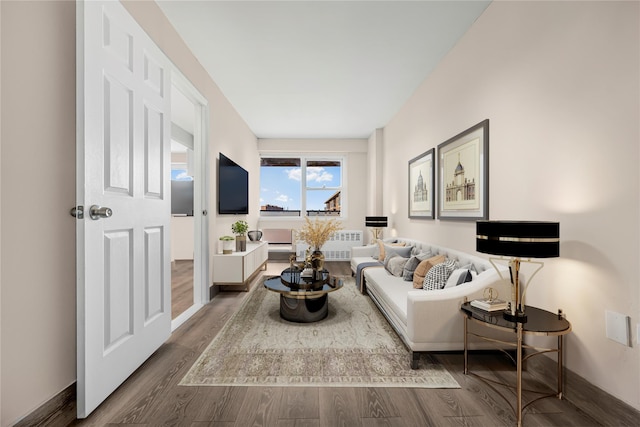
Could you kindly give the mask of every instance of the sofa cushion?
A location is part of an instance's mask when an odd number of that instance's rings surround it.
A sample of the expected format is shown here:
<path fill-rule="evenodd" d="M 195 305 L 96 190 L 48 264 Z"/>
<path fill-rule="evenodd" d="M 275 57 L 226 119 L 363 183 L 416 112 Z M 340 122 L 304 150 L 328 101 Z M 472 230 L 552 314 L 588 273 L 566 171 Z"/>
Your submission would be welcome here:
<path fill-rule="evenodd" d="M 445 289 L 457 286 L 461 284 L 466 283 L 472 281 L 477 274 L 469 268 L 458 268 L 453 271 L 447 280 L 446 284 L 444 287 Z"/>
<path fill-rule="evenodd" d="M 413 254 L 409 259 L 405 265 L 403 269 L 403 280 L 408 281 L 413 281 L 414 272 L 420 262 L 433 256 L 431 252 L 422 252 L 424 253 Z M 412 252 L 413 253 L 415 252 L 415 248 Z"/>
<path fill-rule="evenodd" d="M 449 277 L 455 269 L 456 263 L 454 260 L 448 260 L 444 262 L 434 266 L 430 269 L 425 277 L 423 284 L 423 290 L 430 290 L 443 289 L 445 286 Z"/>
<path fill-rule="evenodd" d="M 396 254 L 389 254 L 385 259 L 384 265 L 386 270 L 394 276 L 398 277 L 402 276 L 404 266 L 409 258 L 405 258 L 400 256 Z"/>
<path fill-rule="evenodd" d="M 436 255 L 436 256 L 429 258 L 425 260 L 421 261 L 414 271 L 413 284 L 413 288 L 418 289 L 423 289 L 424 279 L 428 272 L 432 267 L 445 261 L 445 255 Z"/>
<path fill-rule="evenodd" d="M 357 273 L 357 268 L 359 264 L 377 262 L 369 256 L 365 256 L 367 257 L 357 257 L 351 258 L 351 269 L 353 273 Z"/>
<path fill-rule="evenodd" d="M 413 289 L 411 283 L 402 280 L 402 278 L 392 276 L 383 268 L 374 268 L 365 270 L 365 275 L 367 283 L 367 292 L 371 294 L 374 293 L 385 309 L 393 312 L 393 316 L 400 320 L 403 324 L 407 324 L 407 293 Z"/>

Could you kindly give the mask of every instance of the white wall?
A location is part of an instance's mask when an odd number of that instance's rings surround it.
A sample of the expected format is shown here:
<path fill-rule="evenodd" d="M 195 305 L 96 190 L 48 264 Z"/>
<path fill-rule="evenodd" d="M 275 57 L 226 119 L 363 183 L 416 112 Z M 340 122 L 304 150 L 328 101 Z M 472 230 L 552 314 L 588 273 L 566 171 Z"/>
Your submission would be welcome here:
<path fill-rule="evenodd" d="M 75 4 L 71 2 L 1 2 L 2 14 L 2 157 L 1 172 L 2 220 L 1 225 L 2 323 L 1 389 L 2 425 L 6 425 L 34 409 L 75 381 L 75 221 L 68 213 L 75 202 Z"/>
<path fill-rule="evenodd" d="M 176 260 L 194 260 L 194 216 L 171 216 L 171 258 L 172 262 Z"/>
<path fill-rule="evenodd" d="M 640 69 L 639 2 L 493 2 L 384 130 L 384 206 L 395 235 L 410 235 L 466 251 L 475 251 L 475 223 L 409 219 L 407 215 L 407 161 L 488 117 L 490 121 L 490 219 L 558 220 L 561 226 L 561 258 L 548 260 L 529 290 L 527 303 L 553 311 L 563 308 L 574 329 L 566 340 L 566 366 L 608 392 L 640 410 L 640 345 L 637 341 L 636 326 L 640 321 L 639 264 L 640 255 L 639 204 L 640 188 L 639 165 Z M 633 347 L 629 348 L 605 338 L 605 308 L 631 316 Z"/>
<path fill-rule="evenodd" d="M 0 104 L 0 224 L 2 223 L 2 165 L 2 158 L 1 154 L 2 140 L 2 112 L 1 101 Z M 2 302 L 1 293 L 2 285 L 2 267 L 0 262 L 0 379 L 2 376 Z M 0 55 L 0 100 L 2 97 L 2 55 Z M 0 424 L 2 419 L 2 388 L 0 383 Z M 2 8 L 0 4 L 0 39 L 1 41 L 2 27 Z M 2 240 L 2 227 L 0 226 L 0 243 Z M 1 244 L 0 245 L 0 260 L 2 259 L 2 255 Z"/>
<path fill-rule="evenodd" d="M 1 413 L 0 426 L 9 425 L 31 412 L 76 380 L 75 303 L 75 220 L 68 214 L 75 200 L 75 2 L 64 1 L 20 2 L 1 1 L 2 101 L 2 151 L 0 170 L 2 215 L 0 228 L 2 257 L 0 269 L 1 291 Z M 232 152 L 240 147 L 246 148 L 239 161 L 250 161 L 257 158 L 256 138 L 170 25 L 156 4 L 150 1 L 134 1 L 124 5 L 182 72 L 207 99 L 210 107 L 209 153 L 211 166 L 210 185 L 210 202 L 215 202 L 215 160 L 218 151 Z M 209 229 L 210 236 L 217 235 L 215 218 Z"/>
<path fill-rule="evenodd" d="M 209 212 L 212 212 L 216 224 L 210 237 L 211 246 L 213 246 L 212 253 L 217 252 L 222 247 L 218 237 L 225 235 L 235 236 L 232 230 L 232 224 L 239 220 L 245 220 L 249 225 L 249 230 L 255 229 L 258 219 L 260 207 L 259 202 L 259 156 L 257 152 L 255 138 L 247 147 L 240 144 L 231 144 L 217 150 L 212 156 L 215 156 L 215 160 L 212 159 L 211 170 L 214 171 L 218 161 L 220 152 L 237 163 L 249 173 L 249 215 L 218 214 L 217 195 L 212 200 Z M 217 170 L 212 177 L 214 184 L 212 184 L 212 190 L 213 194 L 217 194 Z"/>
<path fill-rule="evenodd" d="M 367 180 L 368 184 L 367 201 L 367 216 L 381 216 L 383 211 L 382 202 L 382 190 L 383 174 L 382 170 L 383 160 L 383 147 L 384 129 L 376 129 L 368 139 L 367 166 Z"/>
<path fill-rule="evenodd" d="M 343 216 L 341 220 L 343 225 L 343 229 L 354 230 L 362 230 L 366 232 L 364 225 L 364 218 L 367 213 L 366 205 L 362 202 L 366 201 L 367 183 L 367 139 L 258 139 L 258 149 L 261 154 L 291 154 L 295 155 L 316 154 L 320 153 L 336 155 L 345 157 L 347 174 L 344 178 L 343 186 L 347 189 L 346 197 L 342 201 Z M 260 219 L 255 223 L 250 223 L 251 228 L 256 225 L 260 228 L 284 228 L 299 229 L 304 222 L 304 218 L 281 218 L 265 217 Z"/>

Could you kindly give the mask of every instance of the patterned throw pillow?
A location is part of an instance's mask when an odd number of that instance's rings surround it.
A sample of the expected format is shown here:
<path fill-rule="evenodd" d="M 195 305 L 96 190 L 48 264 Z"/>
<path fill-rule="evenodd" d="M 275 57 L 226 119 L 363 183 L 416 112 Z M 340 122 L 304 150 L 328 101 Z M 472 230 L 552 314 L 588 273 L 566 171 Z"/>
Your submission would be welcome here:
<path fill-rule="evenodd" d="M 413 281 L 413 288 L 418 289 L 423 289 L 424 279 L 428 272 L 432 267 L 445 261 L 445 255 L 437 255 L 435 256 L 420 262 L 420 264 L 416 268 L 414 272 Z"/>
<path fill-rule="evenodd" d="M 456 264 L 455 260 L 448 260 L 432 267 L 424 278 L 423 287 L 424 290 L 430 290 L 443 289 L 446 284 L 447 280 L 455 268 Z"/>

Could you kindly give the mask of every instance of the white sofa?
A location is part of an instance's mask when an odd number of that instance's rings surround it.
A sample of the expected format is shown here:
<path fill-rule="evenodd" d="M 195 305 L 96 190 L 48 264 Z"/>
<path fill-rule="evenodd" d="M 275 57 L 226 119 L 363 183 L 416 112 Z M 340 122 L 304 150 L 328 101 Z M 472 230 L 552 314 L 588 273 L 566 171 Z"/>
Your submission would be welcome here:
<path fill-rule="evenodd" d="M 447 258 L 457 260 L 459 265 L 473 264 L 478 274 L 472 281 L 449 288 L 429 291 L 413 288 L 413 282 L 392 275 L 383 267 L 373 267 L 364 269 L 363 274 L 365 291 L 372 299 L 411 352 L 411 367 L 417 369 L 420 352 L 463 350 L 464 346 L 463 317 L 459 308 L 464 301 L 482 298 L 485 288 L 491 287 L 499 291 L 499 298 L 508 300 L 510 296 L 510 285 L 507 267 L 503 267 L 505 280 L 501 280 L 493 265 L 488 260 L 462 252 L 406 238 L 398 238 L 393 241 L 417 248 L 414 252 L 430 252 L 434 255 L 444 254 Z M 352 248 L 351 268 L 355 275 L 359 264 L 375 261 L 372 257 L 377 252 L 378 244 Z M 469 341 L 469 348 L 474 349 L 495 348 L 488 342 L 472 337 Z M 507 337 L 495 331 L 492 336 L 503 339 Z M 389 244 L 392 240 L 386 239 Z"/>

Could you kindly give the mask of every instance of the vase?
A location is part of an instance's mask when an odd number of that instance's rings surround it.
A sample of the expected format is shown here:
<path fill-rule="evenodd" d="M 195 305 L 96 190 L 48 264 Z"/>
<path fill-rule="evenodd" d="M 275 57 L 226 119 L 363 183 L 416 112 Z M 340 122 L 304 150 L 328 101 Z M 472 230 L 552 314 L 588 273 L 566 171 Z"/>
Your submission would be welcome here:
<path fill-rule="evenodd" d="M 235 240 L 223 240 L 222 242 L 223 250 L 223 254 L 229 254 L 233 253 L 234 241 Z"/>
<path fill-rule="evenodd" d="M 251 241 L 260 241 L 262 237 L 263 233 L 261 230 L 252 230 L 248 232 L 248 236 Z"/>
<path fill-rule="evenodd" d="M 236 238 L 236 251 L 238 252 L 242 252 L 246 251 L 246 236 L 244 235 L 237 235 Z"/>
<path fill-rule="evenodd" d="M 324 267 L 324 263 L 325 259 L 324 255 L 318 248 L 311 253 L 311 264 L 312 268 L 316 271 L 322 271 Z"/>

